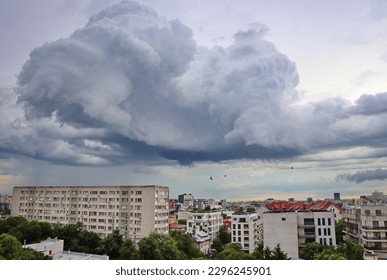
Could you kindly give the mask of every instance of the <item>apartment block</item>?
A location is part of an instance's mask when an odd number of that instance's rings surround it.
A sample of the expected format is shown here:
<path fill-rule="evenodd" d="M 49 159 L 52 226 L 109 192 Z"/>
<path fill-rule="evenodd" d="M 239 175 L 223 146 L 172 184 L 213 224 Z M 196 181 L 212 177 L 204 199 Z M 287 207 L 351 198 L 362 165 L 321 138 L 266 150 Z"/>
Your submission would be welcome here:
<path fill-rule="evenodd" d="M 187 231 L 193 233 L 198 230 L 206 233 L 213 239 L 217 237 L 219 232 L 220 226 L 223 225 L 223 217 L 220 211 L 218 212 L 187 212 Z"/>
<path fill-rule="evenodd" d="M 117 228 L 125 238 L 130 238 L 136 241 L 146 236 L 152 231 L 163 233 L 168 233 L 168 209 L 169 191 L 168 187 L 153 185 L 144 185 L 142 186 L 18 186 L 13 188 L 13 199 L 11 215 L 24 217 L 28 220 L 35 220 L 48 222 L 52 224 L 74 224 L 81 221 L 85 230 L 96 232 L 102 239 Z"/>
<path fill-rule="evenodd" d="M 335 229 L 335 220 L 334 213 L 330 211 L 316 211 L 318 212 L 308 211 L 303 212 L 297 211 L 292 212 L 266 212 L 262 214 L 264 247 L 268 246 L 273 249 L 278 243 L 282 250 L 292 259 L 298 259 L 300 251 L 307 243 L 316 242 L 325 245 L 336 246 Z"/>
<path fill-rule="evenodd" d="M 364 206 L 347 208 L 344 217 L 345 227 L 344 231 L 345 235 L 345 239 L 355 244 L 360 244 L 364 247 L 366 254 L 375 255 L 376 258 L 381 259 L 387 259 L 387 205 L 368 205 Z"/>
<path fill-rule="evenodd" d="M 259 213 L 242 213 L 238 214 L 234 214 L 231 216 L 232 226 L 231 235 L 231 239 L 232 243 L 239 243 L 242 249 L 248 253 L 252 253 L 258 247 L 259 243 L 263 239 L 260 239 L 260 229 L 262 229 L 262 222 L 258 214 Z"/>

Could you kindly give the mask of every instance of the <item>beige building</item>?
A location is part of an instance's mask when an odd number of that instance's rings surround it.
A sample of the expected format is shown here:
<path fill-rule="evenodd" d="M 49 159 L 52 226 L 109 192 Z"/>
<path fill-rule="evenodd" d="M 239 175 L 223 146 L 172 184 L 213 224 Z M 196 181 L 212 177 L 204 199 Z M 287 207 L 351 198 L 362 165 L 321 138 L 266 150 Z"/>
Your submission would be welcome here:
<path fill-rule="evenodd" d="M 152 231 L 168 234 L 168 209 L 169 191 L 168 187 L 153 185 L 145 185 L 143 186 L 22 186 L 14 187 L 11 215 L 24 217 L 28 220 L 35 220 L 48 222 L 52 224 L 60 223 L 65 225 L 81 222 L 86 230 L 96 232 L 102 239 L 117 228 L 126 238 L 130 238 L 136 241 L 146 236 Z"/>
<path fill-rule="evenodd" d="M 360 244 L 364 247 L 366 255 L 373 255 L 379 259 L 387 259 L 387 205 L 366 205 L 368 206 L 352 207 L 347 208 L 344 217 L 345 227 L 344 231 L 346 240 L 356 244 Z"/>
<path fill-rule="evenodd" d="M 262 214 L 263 228 L 263 235 L 264 247 L 269 246 L 272 250 L 278 243 L 282 250 L 292 259 L 298 259 L 300 251 L 307 243 L 316 242 L 325 245 L 336 246 L 335 227 L 335 220 L 334 213 L 330 211 L 306 211 L 304 212 L 298 211 L 292 212 L 267 212 Z"/>

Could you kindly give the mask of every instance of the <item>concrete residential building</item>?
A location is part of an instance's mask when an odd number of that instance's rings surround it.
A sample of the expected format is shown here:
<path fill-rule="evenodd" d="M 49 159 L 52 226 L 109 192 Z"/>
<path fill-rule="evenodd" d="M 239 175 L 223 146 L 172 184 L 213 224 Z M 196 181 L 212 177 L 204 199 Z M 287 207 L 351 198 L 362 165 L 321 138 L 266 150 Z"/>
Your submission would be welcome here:
<path fill-rule="evenodd" d="M 190 233 L 194 233 L 198 230 L 206 233 L 210 236 L 212 240 L 218 236 L 219 230 L 221 225 L 223 225 L 223 217 L 221 212 L 187 212 L 187 231 Z"/>
<path fill-rule="evenodd" d="M 259 213 L 242 213 L 238 214 L 233 214 L 231 217 L 232 222 L 231 239 L 231 243 L 240 243 L 242 250 L 248 253 L 252 253 L 258 247 L 260 240 L 259 230 L 262 226 L 262 222 L 258 214 Z"/>
<path fill-rule="evenodd" d="M 344 216 L 345 228 L 344 232 L 345 234 L 344 238 L 349 241 L 355 244 L 361 244 L 364 248 L 366 254 L 373 255 L 379 259 L 387 259 L 387 205 L 368 205 L 364 206 L 347 208 Z"/>
<path fill-rule="evenodd" d="M 269 246 L 272 250 L 278 243 L 282 250 L 292 259 L 298 259 L 300 251 L 307 243 L 316 242 L 325 245 L 336 246 L 335 230 L 334 213 L 330 211 L 306 211 L 302 212 L 298 211 L 292 212 L 266 212 L 262 214 L 263 232 L 264 247 Z"/>
<path fill-rule="evenodd" d="M 168 233 L 168 209 L 169 191 L 168 187 L 153 185 L 146 185 L 142 186 L 27 186 L 13 187 L 13 200 L 11 212 L 11 216 L 21 216 L 29 220 L 45 221 L 54 224 L 58 223 L 66 225 L 81 222 L 85 230 L 96 232 L 102 239 L 117 228 L 125 238 L 130 238 L 136 241 L 146 236 L 152 231 L 163 233 Z"/>
<path fill-rule="evenodd" d="M 361 244 L 361 238 L 362 240 L 361 233 L 362 235 L 361 228 L 361 219 L 360 217 L 361 213 L 361 209 L 360 207 L 350 206 L 351 207 L 346 207 L 344 214 L 343 212 L 344 226 L 343 232 L 344 234 L 344 239 L 354 244 Z"/>

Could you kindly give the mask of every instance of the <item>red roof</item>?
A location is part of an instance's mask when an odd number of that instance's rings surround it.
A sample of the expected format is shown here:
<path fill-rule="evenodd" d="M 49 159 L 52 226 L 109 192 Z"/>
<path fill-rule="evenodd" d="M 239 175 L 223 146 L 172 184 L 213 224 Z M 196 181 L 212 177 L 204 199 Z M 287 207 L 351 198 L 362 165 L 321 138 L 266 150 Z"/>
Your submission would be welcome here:
<path fill-rule="evenodd" d="M 314 203 L 308 204 L 301 202 L 291 203 L 285 202 L 287 201 L 283 201 L 281 202 L 274 202 L 265 205 L 269 210 L 274 211 L 296 211 L 309 210 L 311 211 L 315 210 L 326 211 L 332 205 L 335 207 L 342 213 L 343 209 L 335 205 L 330 201 L 321 201 Z"/>

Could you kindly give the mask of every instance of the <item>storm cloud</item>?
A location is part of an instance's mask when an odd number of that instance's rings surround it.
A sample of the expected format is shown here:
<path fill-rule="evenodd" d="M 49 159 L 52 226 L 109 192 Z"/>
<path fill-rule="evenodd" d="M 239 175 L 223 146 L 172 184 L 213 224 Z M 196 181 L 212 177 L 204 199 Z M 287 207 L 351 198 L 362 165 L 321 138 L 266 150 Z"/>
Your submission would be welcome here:
<path fill-rule="evenodd" d="M 299 79 L 295 63 L 278 51 L 274 44 L 264 39 L 268 28 L 260 23 L 253 23 L 235 34 L 233 43 L 226 47 L 214 46 L 210 48 L 197 45 L 190 28 L 178 20 L 167 20 L 151 8 L 132 1 L 123 1 L 91 17 L 86 26 L 75 31 L 69 37 L 47 43 L 33 50 L 18 76 L 18 84 L 14 90 L 0 96 L 0 154 L 27 156 L 61 164 L 80 165 L 112 165 L 138 160 L 144 160 L 163 164 L 172 160 L 184 164 L 205 161 L 219 161 L 246 159 L 283 159 L 323 149 L 348 145 L 366 145 L 371 140 L 385 146 L 386 93 L 362 96 L 354 104 L 342 98 L 332 98 L 313 103 L 300 105 L 301 96 L 297 90 Z"/>
<path fill-rule="evenodd" d="M 379 169 L 371 170 L 361 171 L 351 174 L 341 174 L 337 176 L 337 180 L 345 180 L 351 182 L 361 183 L 365 181 L 378 180 L 386 180 L 387 178 L 387 170 L 385 169 L 377 168 Z"/>

